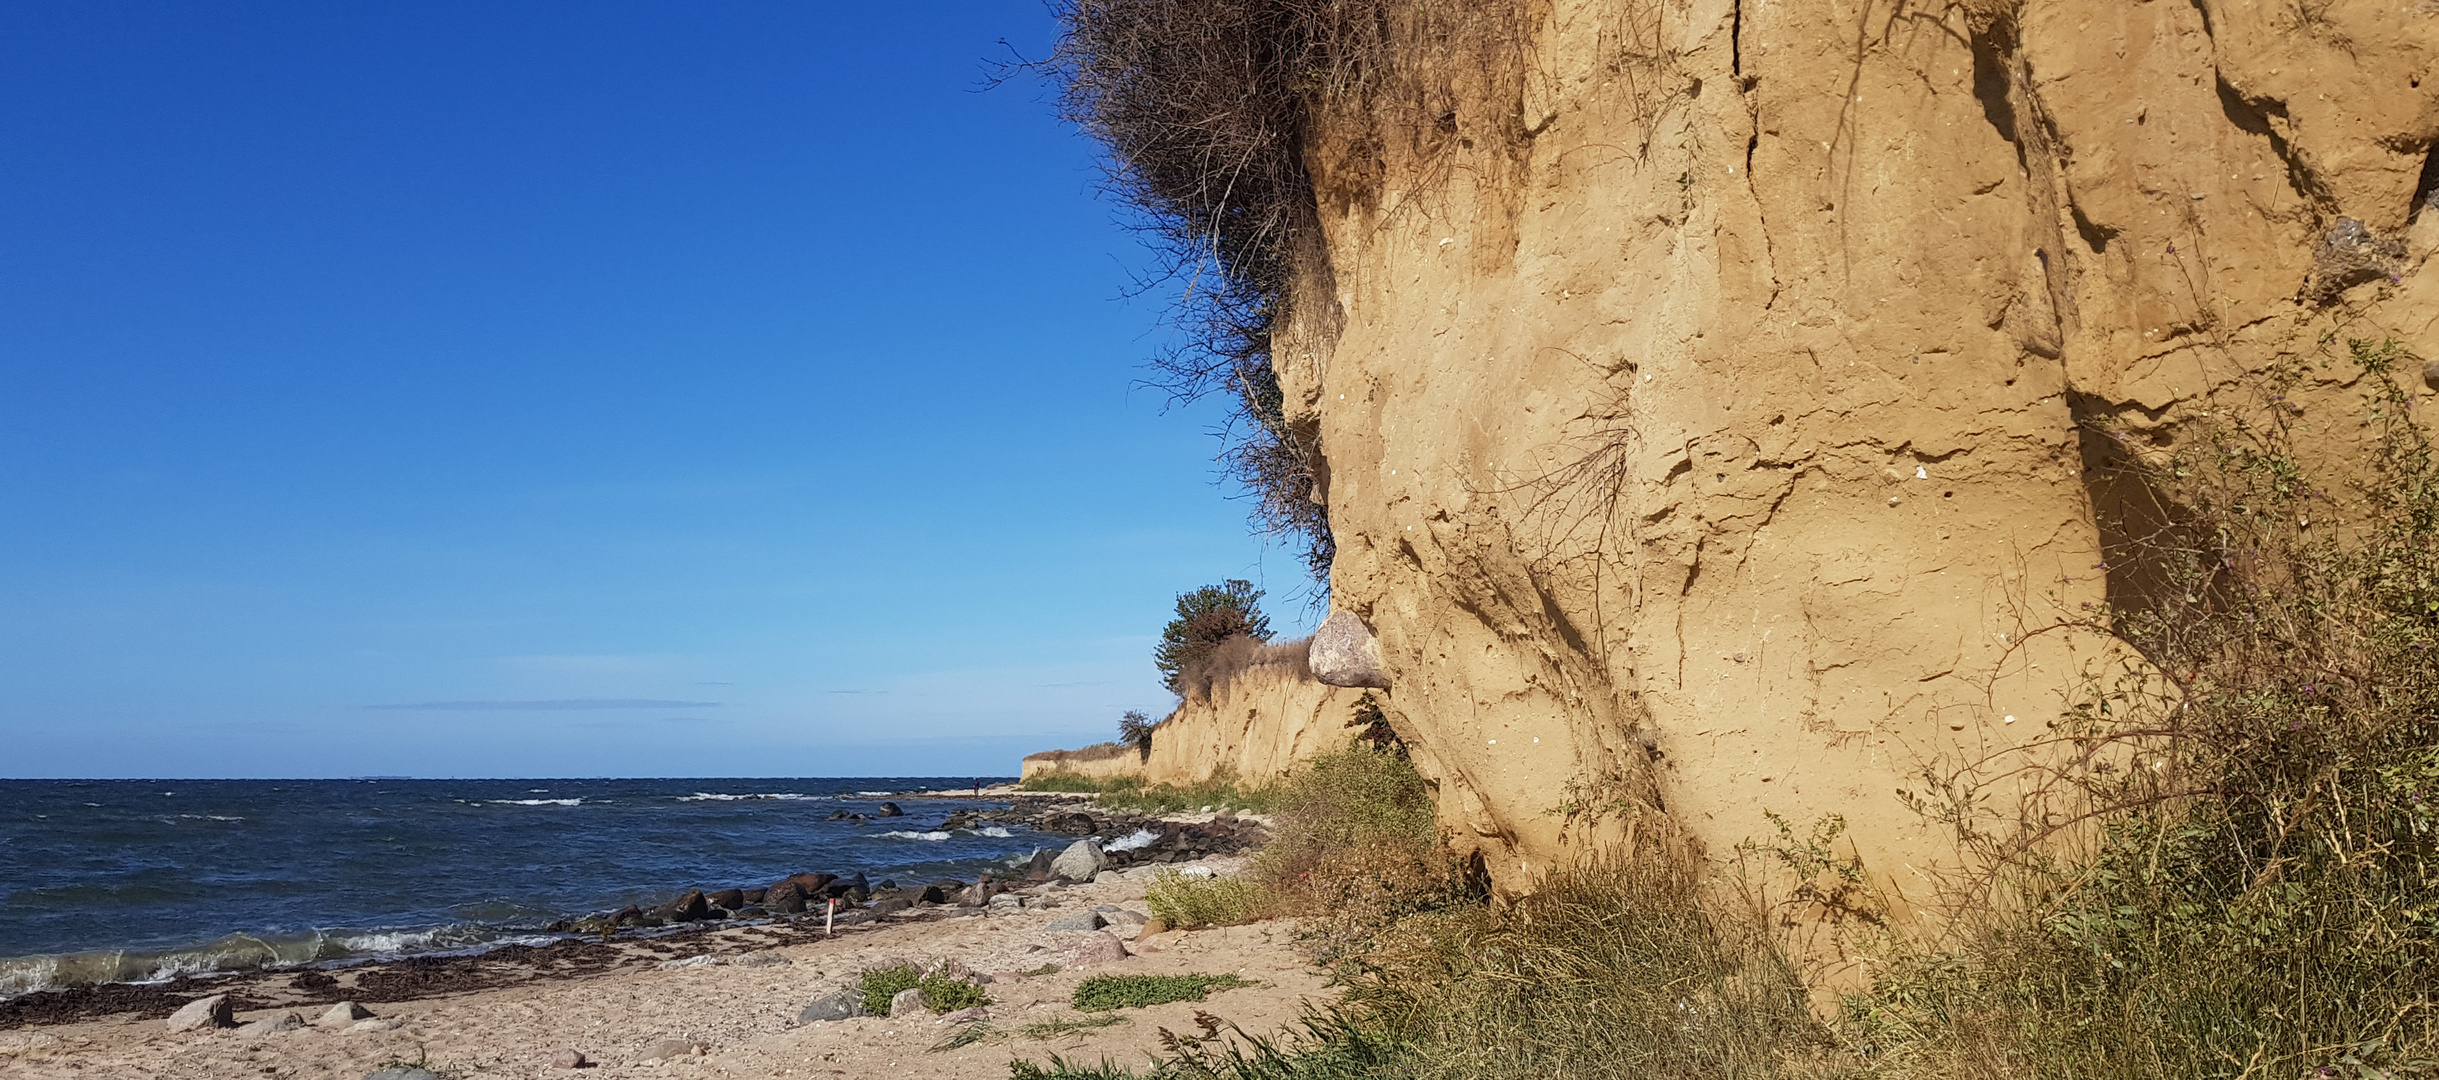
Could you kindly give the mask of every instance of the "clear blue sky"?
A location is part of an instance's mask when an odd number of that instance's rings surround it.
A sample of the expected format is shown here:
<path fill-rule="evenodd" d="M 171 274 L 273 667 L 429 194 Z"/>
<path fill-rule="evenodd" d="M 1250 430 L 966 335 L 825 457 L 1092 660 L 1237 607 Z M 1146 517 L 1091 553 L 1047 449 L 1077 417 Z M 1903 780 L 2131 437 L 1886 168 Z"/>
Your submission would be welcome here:
<path fill-rule="evenodd" d="M 1168 707 L 1147 655 L 1176 592 L 1233 575 L 1269 585 L 1274 619 L 1292 632 L 1310 620 L 1293 556 L 1247 534 L 1243 507 L 1215 486 L 1208 410 L 1173 411 L 1136 381 L 1161 336 L 1161 298 L 1123 299 L 1144 252 L 1096 188 L 1095 147 L 1056 121 L 1044 86 L 980 87 L 1001 39 L 1038 56 L 1055 29 L 1035 0 L 926 4 L 312 3 L 23 3 L 0 8 L 0 776 L 421 776 L 1006 774 L 1025 751 L 1108 738 L 1121 709 Z"/>

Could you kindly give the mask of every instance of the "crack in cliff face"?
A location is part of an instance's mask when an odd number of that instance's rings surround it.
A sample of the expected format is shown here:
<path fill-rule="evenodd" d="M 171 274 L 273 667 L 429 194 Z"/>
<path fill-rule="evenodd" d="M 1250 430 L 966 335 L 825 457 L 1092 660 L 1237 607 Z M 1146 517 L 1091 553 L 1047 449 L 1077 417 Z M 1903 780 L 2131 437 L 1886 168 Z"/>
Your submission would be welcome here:
<path fill-rule="evenodd" d="M 2312 211 L 2315 221 L 2336 213 L 2337 203 L 2334 194 L 2305 157 L 2278 128 L 2288 118 L 2285 103 L 2273 98 L 2247 98 L 2221 74 L 2216 77 L 2215 87 L 2224 115 L 2238 129 L 2266 140 L 2273 154 L 2285 165 L 2289 187 Z M 2264 207 L 2265 217 L 2275 212 Z"/>

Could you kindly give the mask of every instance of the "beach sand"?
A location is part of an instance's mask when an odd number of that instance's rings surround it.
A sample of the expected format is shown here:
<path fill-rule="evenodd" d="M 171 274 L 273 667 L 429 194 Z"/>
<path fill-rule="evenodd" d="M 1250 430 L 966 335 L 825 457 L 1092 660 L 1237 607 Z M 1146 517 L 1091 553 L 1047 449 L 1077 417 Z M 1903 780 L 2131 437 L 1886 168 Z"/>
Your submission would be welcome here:
<path fill-rule="evenodd" d="M 383 1063 L 425 1061 L 438 1072 L 488 1077 L 1005 1077 L 1012 1058 L 1143 1064 L 1160 1048 L 1160 1029 L 1196 1034 L 1195 1013 L 1204 1010 L 1255 1034 L 1271 1034 L 1335 994 L 1293 944 L 1294 926 L 1286 922 L 1156 935 L 1123 959 L 1031 977 L 1015 974 L 1058 961 L 1077 935 L 1045 933 L 1050 922 L 1108 903 L 1142 911 L 1146 871 L 1055 891 L 1056 907 L 942 917 L 949 909 L 825 938 L 747 925 L 670 938 L 632 960 L 582 973 L 371 1007 L 378 1018 L 402 1022 L 392 1030 L 356 1030 L 339 1023 L 257 1035 L 230 1029 L 174 1033 L 158 1018 L 113 1017 L 0 1032 L 0 1077 L 359 1078 Z M 998 1035 L 972 1045 L 934 1051 L 958 1029 L 930 1017 L 796 1023 L 803 1007 L 850 984 L 861 970 L 895 960 L 956 961 L 991 976 L 989 1022 Z M 1207 1000 L 1117 1011 L 1124 1023 L 1045 1039 L 1017 1034 L 1025 1025 L 1091 1017 L 1069 1007 L 1070 993 L 1083 978 L 1101 974 L 1237 974 L 1261 985 L 1215 992 Z M 669 1038 L 695 1043 L 703 1052 L 658 1063 L 642 1061 L 647 1048 Z M 297 1012 L 313 1022 L 327 1006 L 299 1005 L 239 1012 L 240 1022 Z M 550 1067 L 552 1055 L 572 1048 L 598 1065 L 580 1072 Z M 706 955 L 724 957 L 720 965 L 666 969 L 658 961 Z M 777 952 L 787 964 L 739 965 L 728 960 L 759 951 Z M 1243 857 L 1214 857 L 1201 863 L 1223 872 L 1242 866 Z"/>

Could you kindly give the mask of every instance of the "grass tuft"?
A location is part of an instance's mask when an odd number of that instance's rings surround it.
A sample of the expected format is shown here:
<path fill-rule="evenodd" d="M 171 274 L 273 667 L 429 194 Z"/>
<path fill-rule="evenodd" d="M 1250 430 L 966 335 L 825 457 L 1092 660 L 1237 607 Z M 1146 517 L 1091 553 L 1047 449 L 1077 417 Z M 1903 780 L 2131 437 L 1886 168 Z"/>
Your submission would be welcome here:
<path fill-rule="evenodd" d="M 1120 1008 L 1137 1008 L 1182 1001 L 1202 1001 L 1210 991 L 1258 985 L 1233 974 L 1215 975 L 1102 975 L 1085 979 L 1074 991 L 1072 1005 L 1078 1012 L 1104 1012 Z"/>
<path fill-rule="evenodd" d="M 966 980 L 938 974 L 927 974 L 913 964 L 901 963 L 892 966 L 867 970 L 861 973 L 858 987 L 866 1014 L 886 1017 L 896 995 L 910 989 L 921 989 L 925 1006 L 937 1014 L 990 1004 L 991 1000 L 978 985 Z"/>
<path fill-rule="evenodd" d="M 1266 917 L 1277 905 L 1275 894 L 1258 882 L 1239 877 L 1192 878 L 1164 868 L 1147 889 L 1146 903 L 1152 914 L 1173 928 L 1188 929 L 1201 927 L 1242 925 Z"/>

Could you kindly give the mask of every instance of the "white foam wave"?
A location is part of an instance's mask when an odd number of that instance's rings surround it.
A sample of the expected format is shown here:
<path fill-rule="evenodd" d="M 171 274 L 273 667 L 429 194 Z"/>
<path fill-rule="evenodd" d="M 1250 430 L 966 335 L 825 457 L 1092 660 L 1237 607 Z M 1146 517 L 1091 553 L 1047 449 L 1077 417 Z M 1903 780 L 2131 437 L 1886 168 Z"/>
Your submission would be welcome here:
<path fill-rule="evenodd" d="M 1102 846 L 1104 851 L 1126 851 L 1143 847 L 1157 840 L 1160 834 L 1147 829 L 1139 829 L 1134 833 Z"/>
<path fill-rule="evenodd" d="M 351 953 L 380 955 L 401 953 L 411 950 L 429 948 L 442 941 L 442 930 L 375 932 L 333 935 L 332 941 Z"/>
<path fill-rule="evenodd" d="M 776 793 L 741 794 L 709 793 L 698 792 L 691 795 L 678 797 L 676 801 L 755 801 L 759 800 L 782 801 L 799 801 L 816 799 L 818 796 L 790 792 Z"/>
<path fill-rule="evenodd" d="M 1012 834 L 1005 827 L 991 826 L 980 829 L 980 835 L 996 838 L 1009 838 Z"/>
<path fill-rule="evenodd" d="M 921 832 L 909 831 L 894 831 L 876 834 L 883 838 L 891 838 L 930 841 L 945 841 L 951 838 L 952 833 L 938 830 Z"/>
<path fill-rule="evenodd" d="M 540 806 L 544 805 L 567 806 L 581 805 L 583 798 L 565 798 L 563 799 L 529 799 L 507 800 L 497 799 L 488 801 L 495 805 Z"/>

